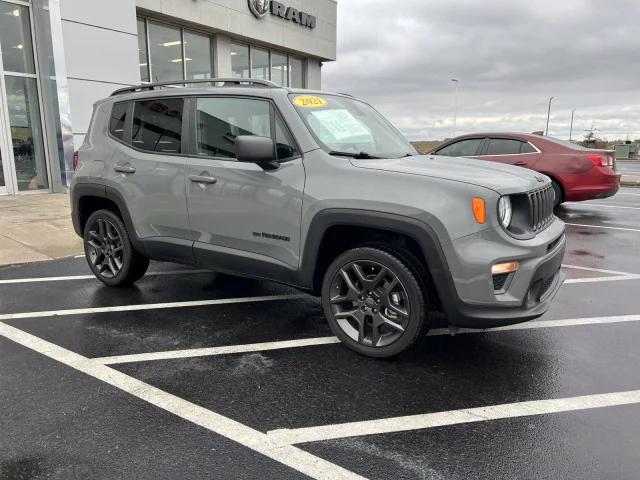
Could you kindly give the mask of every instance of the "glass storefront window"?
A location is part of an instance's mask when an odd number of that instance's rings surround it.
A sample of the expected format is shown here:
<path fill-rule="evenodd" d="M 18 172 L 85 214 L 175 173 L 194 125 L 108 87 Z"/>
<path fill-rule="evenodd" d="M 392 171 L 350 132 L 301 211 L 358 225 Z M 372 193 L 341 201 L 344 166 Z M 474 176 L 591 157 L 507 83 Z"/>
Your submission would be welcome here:
<path fill-rule="evenodd" d="M 5 72 L 14 72 L 34 74 L 35 72 L 34 58 L 29 13 L 28 7 L 1 1 L 0 2 L 0 27 L 3 57 L 3 64 Z"/>
<path fill-rule="evenodd" d="M 269 78 L 269 54 L 268 50 L 261 49 L 253 47 L 251 49 L 251 78 L 257 79 L 268 80 Z"/>
<path fill-rule="evenodd" d="M 209 36 L 204 35 L 184 30 L 185 56 L 187 79 L 204 79 L 212 77 L 212 58 L 211 41 Z"/>
<path fill-rule="evenodd" d="M 146 25 L 144 19 L 138 19 L 137 22 L 138 39 L 139 59 L 140 74 L 142 82 L 150 82 L 148 57 L 147 38 Z"/>
<path fill-rule="evenodd" d="M 147 24 L 149 40 L 152 82 L 157 82 L 179 80 L 184 79 L 181 30 L 180 28 L 148 21 Z"/>
<path fill-rule="evenodd" d="M 41 123 L 36 79 L 6 75 L 5 79 L 10 127 L 14 155 L 15 167 L 19 191 L 47 189 L 48 185 L 47 172 Z"/>
<path fill-rule="evenodd" d="M 282 54 L 277 53 L 273 52 L 271 56 L 271 80 L 275 83 L 281 86 L 288 86 L 288 65 L 287 56 Z"/>
<path fill-rule="evenodd" d="M 289 61 L 290 63 L 290 86 L 293 88 L 304 88 L 304 60 L 296 57 L 290 57 Z"/>
<path fill-rule="evenodd" d="M 249 78 L 249 46 L 247 45 L 232 43 L 231 48 L 232 78 Z"/>

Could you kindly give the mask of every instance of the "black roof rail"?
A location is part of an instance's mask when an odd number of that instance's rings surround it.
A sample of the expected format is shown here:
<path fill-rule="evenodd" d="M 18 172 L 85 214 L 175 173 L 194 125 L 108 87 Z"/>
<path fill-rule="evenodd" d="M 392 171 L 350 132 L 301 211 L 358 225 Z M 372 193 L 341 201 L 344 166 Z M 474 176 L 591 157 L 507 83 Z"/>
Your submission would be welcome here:
<path fill-rule="evenodd" d="M 150 83 L 118 89 L 110 95 L 113 96 L 150 90 L 155 90 L 156 88 L 185 86 L 195 84 L 222 84 L 222 86 L 244 85 L 253 86 L 257 86 L 269 88 L 283 88 L 272 81 L 252 79 L 232 78 L 212 78 L 210 79 L 200 79 L 173 81 Z"/>

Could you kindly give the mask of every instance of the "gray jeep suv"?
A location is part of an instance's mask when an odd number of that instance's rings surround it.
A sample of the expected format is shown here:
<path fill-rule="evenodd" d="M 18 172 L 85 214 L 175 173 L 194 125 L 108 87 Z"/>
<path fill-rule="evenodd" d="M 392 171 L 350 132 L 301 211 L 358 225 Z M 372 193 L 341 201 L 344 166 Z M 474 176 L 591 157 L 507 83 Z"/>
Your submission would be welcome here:
<path fill-rule="evenodd" d="M 79 164 L 71 187 L 73 225 L 84 241 L 87 260 L 96 277 L 109 286 L 127 285 L 143 277 L 150 259 L 189 264 L 231 274 L 271 280 L 320 296 L 329 325 L 342 342 L 358 353 L 385 358 L 403 351 L 427 330 L 431 311 L 443 311 L 453 327 L 487 328 L 525 321 L 543 315 L 564 280 L 560 270 L 565 248 L 564 224 L 553 214 L 553 189 L 549 178 L 521 168 L 461 158 L 421 156 L 389 122 L 367 104 L 348 95 L 282 88 L 267 81 L 215 79 L 183 85 L 153 84 L 123 89 L 96 103 L 90 129 L 79 152 Z"/>

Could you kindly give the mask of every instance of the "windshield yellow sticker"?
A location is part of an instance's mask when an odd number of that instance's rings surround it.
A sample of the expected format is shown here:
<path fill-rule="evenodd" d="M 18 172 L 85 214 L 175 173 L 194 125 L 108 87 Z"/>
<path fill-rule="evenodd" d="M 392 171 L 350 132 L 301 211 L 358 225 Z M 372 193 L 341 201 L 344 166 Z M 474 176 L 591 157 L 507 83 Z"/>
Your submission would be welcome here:
<path fill-rule="evenodd" d="M 298 96 L 293 101 L 294 105 L 304 108 L 318 108 L 323 107 L 327 105 L 327 101 L 321 97 L 313 96 Z"/>

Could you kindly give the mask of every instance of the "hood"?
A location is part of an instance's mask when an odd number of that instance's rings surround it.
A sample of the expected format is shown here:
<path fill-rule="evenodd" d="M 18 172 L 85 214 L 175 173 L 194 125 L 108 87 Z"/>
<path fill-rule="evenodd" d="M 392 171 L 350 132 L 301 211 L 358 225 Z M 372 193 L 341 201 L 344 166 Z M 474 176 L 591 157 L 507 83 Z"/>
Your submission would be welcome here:
<path fill-rule="evenodd" d="M 493 190 L 502 195 L 527 192 L 541 187 L 551 181 L 544 175 L 524 168 L 487 161 L 455 157 L 421 155 L 395 159 L 351 160 L 352 165 L 358 168 L 378 170 L 443 179 L 471 184 Z"/>

